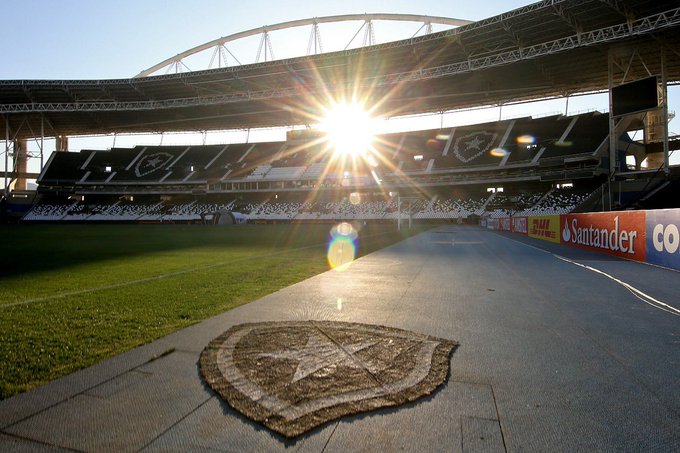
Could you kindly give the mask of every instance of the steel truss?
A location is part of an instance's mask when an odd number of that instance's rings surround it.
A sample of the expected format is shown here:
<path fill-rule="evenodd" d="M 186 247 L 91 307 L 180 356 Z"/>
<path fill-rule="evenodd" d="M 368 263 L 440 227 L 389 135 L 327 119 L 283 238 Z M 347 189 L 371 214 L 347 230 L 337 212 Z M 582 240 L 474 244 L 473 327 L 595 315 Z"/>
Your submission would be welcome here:
<path fill-rule="evenodd" d="M 264 48 L 265 57 L 263 61 L 267 62 L 267 51 L 270 51 L 270 59 L 273 59 L 273 50 L 270 38 L 270 32 L 310 25 L 312 26 L 312 35 L 317 35 L 316 39 L 320 40 L 318 24 L 327 23 L 353 21 L 363 21 L 362 25 L 352 39 L 345 48 L 349 47 L 360 31 L 366 27 L 364 41 L 364 47 L 368 43 L 372 44 L 376 41 L 373 32 L 373 21 L 395 21 L 422 22 L 426 24 L 434 23 L 457 26 L 471 24 L 471 21 L 442 17 L 406 14 L 389 14 L 379 13 L 377 14 L 360 14 L 338 15 L 290 21 L 268 26 L 261 27 L 237 33 L 202 44 L 163 61 L 141 72 L 135 77 L 140 78 L 146 77 L 165 67 L 169 69 L 176 68 L 177 72 L 181 72 L 182 61 L 186 58 L 213 48 L 217 49 L 224 48 L 227 43 L 252 36 L 261 35 L 261 41 L 257 52 L 256 63 L 259 63 L 261 54 Z"/>
<path fill-rule="evenodd" d="M 469 60 L 449 65 L 409 72 L 388 76 L 388 83 L 423 80 L 466 73 L 478 70 L 482 70 L 526 60 L 552 55 L 582 47 L 592 46 L 651 33 L 680 24 L 680 7 L 671 10 L 637 20 L 637 21 L 615 25 L 588 32 L 581 33 L 551 41 L 494 55 Z"/>
<path fill-rule="evenodd" d="M 639 19 L 587 32 L 582 32 L 566 37 L 530 46 L 441 66 L 363 79 L 360 83 L 366 87 L 394 85 L 404 82 L 416 82 L 482 70 L 557 54 L 578 48 L 605 44 L 610 42 L 650 34 L 680 24 L 680 7 Z M 326 86 L 276 88 L 261 90 L 252 90 L 221 95 L 150 101 L 120 102 L 116 101 L 52 103 L 28 103 L 0 105 L 0 113 L 6 114 L 52 112 L 93 112 L 153 110 L 218 105 L 250 101 L 275 99 L 310 93 L 310 88 L 326 91 L 340 87 Z M 541 7 L 556 5 L 564 1 L 552 0 L 529 6 L 505 14 L 516 15 Z M 119 79 L 121 80 L 94 82 L 94 84 L 125 83 L 133 86 L 145 79 Z M 78 81 L 50 81 L 45 83 L 53 86 L 78 84 Z M 12 83 L 16 86 L 16 81 L 0 81 L 0 85 Z M 285 64 L 285 60 L 275 62 L 279 65 Z M 81 81 L 92 86 L 92 81 Z M 30 83 L 40 86 L 40 81 Z M 492 18 L 495 22 L 501 19 Z M 482 25 L 474 24 L 477 28 Z"/>

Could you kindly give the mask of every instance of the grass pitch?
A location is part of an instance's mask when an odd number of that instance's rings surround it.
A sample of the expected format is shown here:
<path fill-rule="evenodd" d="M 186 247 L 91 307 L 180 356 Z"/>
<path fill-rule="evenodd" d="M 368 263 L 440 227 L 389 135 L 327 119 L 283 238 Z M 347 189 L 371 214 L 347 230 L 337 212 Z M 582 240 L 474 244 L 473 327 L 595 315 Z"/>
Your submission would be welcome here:
<path fill-rule="evenodd" d="M 252 225 L 227 227 L 148 225 L 38 225 L 0 228 L 3 238 L 0 249 L 0 398 L 4 399 L 133 348 L 327 270 L 326 247 L 330 225 Z M 393 225 L 368 225 L 359 234 L 357 257 L 377 250 L 404 238 L 409 232 L 397 232 Z"/>

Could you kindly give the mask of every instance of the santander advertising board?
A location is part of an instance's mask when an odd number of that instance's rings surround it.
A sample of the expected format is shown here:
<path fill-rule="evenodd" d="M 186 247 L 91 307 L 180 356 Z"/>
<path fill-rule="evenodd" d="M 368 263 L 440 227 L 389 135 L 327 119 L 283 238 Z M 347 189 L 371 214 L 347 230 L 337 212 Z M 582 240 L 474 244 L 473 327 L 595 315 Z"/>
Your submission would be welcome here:
<path fill-rule="evenodd" d="M 624 258 L 641 261 L 645 261 L 645 216 L 643 211 L 624 211 L 622 212 L 583 214 L 570 214 L 561 216 L 561 239 L 562 243 L 578 247 L 606 253 Z"/>

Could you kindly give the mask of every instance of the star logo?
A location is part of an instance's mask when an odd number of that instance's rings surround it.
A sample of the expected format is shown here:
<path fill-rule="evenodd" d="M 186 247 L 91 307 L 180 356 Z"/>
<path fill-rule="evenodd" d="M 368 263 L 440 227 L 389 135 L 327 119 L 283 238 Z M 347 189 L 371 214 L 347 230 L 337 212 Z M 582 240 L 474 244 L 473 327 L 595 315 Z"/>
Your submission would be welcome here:
<path fill-rule="evenodd" d="M 145 163 L 145 167 L 155 168 L 163 161 L 157 156 L 156 156 L 152 159 L 148 159 Z"/>
<path fill-rule="evenodd" d="M 462 162 L 467 163 L 480 157 L 490 150 L 496 139 L 499 134 L 483 131 L 471 133 L 456 139 L 453 150 L 455 156 Z"/>
<path fill-rule="evenodd" d="M 343 366 L 354 368 L 364 369 L 368 367 L 353 354 L 376 344 L 376 342 L 367 342 L 352 344 L 341 346 L 333 342 L 327 337 L 313 333 L 309 337 L 309 338 L 303 349 L 296 349 L 284 350 L 279 352 L 259 354 L 263 357 L 272 357 L 278 359 L 288 359 L 297 361 L 298 363 L 292 382 L 296 382 L 319 370 Z"/>
<path fill-rule="evenodd" d="M 287 437 L 294 437 L 326 422 L 346 415 L 404 403 L 432 393 L 448 376 L 449 356 L 458 344 L 451 341 L 384 326 L 324 321 L 304 321 L 243 324 L 233 327 L 211 342 L 200 355 L 199 367 L 205 382 L 238 412 Z"/>
<path fill-rule="evenodd" d="M 143 157 L 138 161 L 135 167 L 135 175 L 138 177 L 142 177 L 150 174 L 162 168 L 169 163 L 175 157 L 167 152 L 158 152 L 156 153 L 150 154 Z"/>
<path fill-rule="evenodd" d="M 474 149 L 479 150 L 481 144 L 485 142 L 478 137 L 480 136 L 476 136 L 471 140 L 466 142 L 467 147 L 471 149 Z"/>

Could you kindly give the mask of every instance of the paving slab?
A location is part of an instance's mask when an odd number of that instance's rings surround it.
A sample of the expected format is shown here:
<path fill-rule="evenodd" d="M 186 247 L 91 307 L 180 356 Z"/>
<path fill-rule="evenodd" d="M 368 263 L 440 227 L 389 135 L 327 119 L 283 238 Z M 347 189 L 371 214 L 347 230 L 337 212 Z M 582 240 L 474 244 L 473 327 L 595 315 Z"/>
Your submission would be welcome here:
<path fill-rule="evenodd" d="M 8 433 L 81 451 L 137 451 L 149 443 L 171 426 L 195 410 L 196 404 L 206 401 L 212 396 L 198 377 L 195 354 L 180 351 L 175 352 L 148 363 L 67 400 L 6 429 Z"/>
<path fill-rule="evenodd" d="M 67 452 L 72 451 L 51 445 L 40 443 L 29 439 L 21 438 L 4 434 L 0 434 L 0 451 L 10 453 L 56 453 Z"/>
<path fill-rule="evenodd" d="M 321 452 L 334 431 L 335 425 L 330 424 L 314 432 L 310 435 L 304 435 L 293 440 L 287 439 L 243 417 L 222 401 L 219 397 L 215 396 L 157 438 L 142 450 L 146 452 L 185 451 L 213 451 L 236 452 L 251 451 L 256 452 L 284 450 L 294 452 Z"/>

